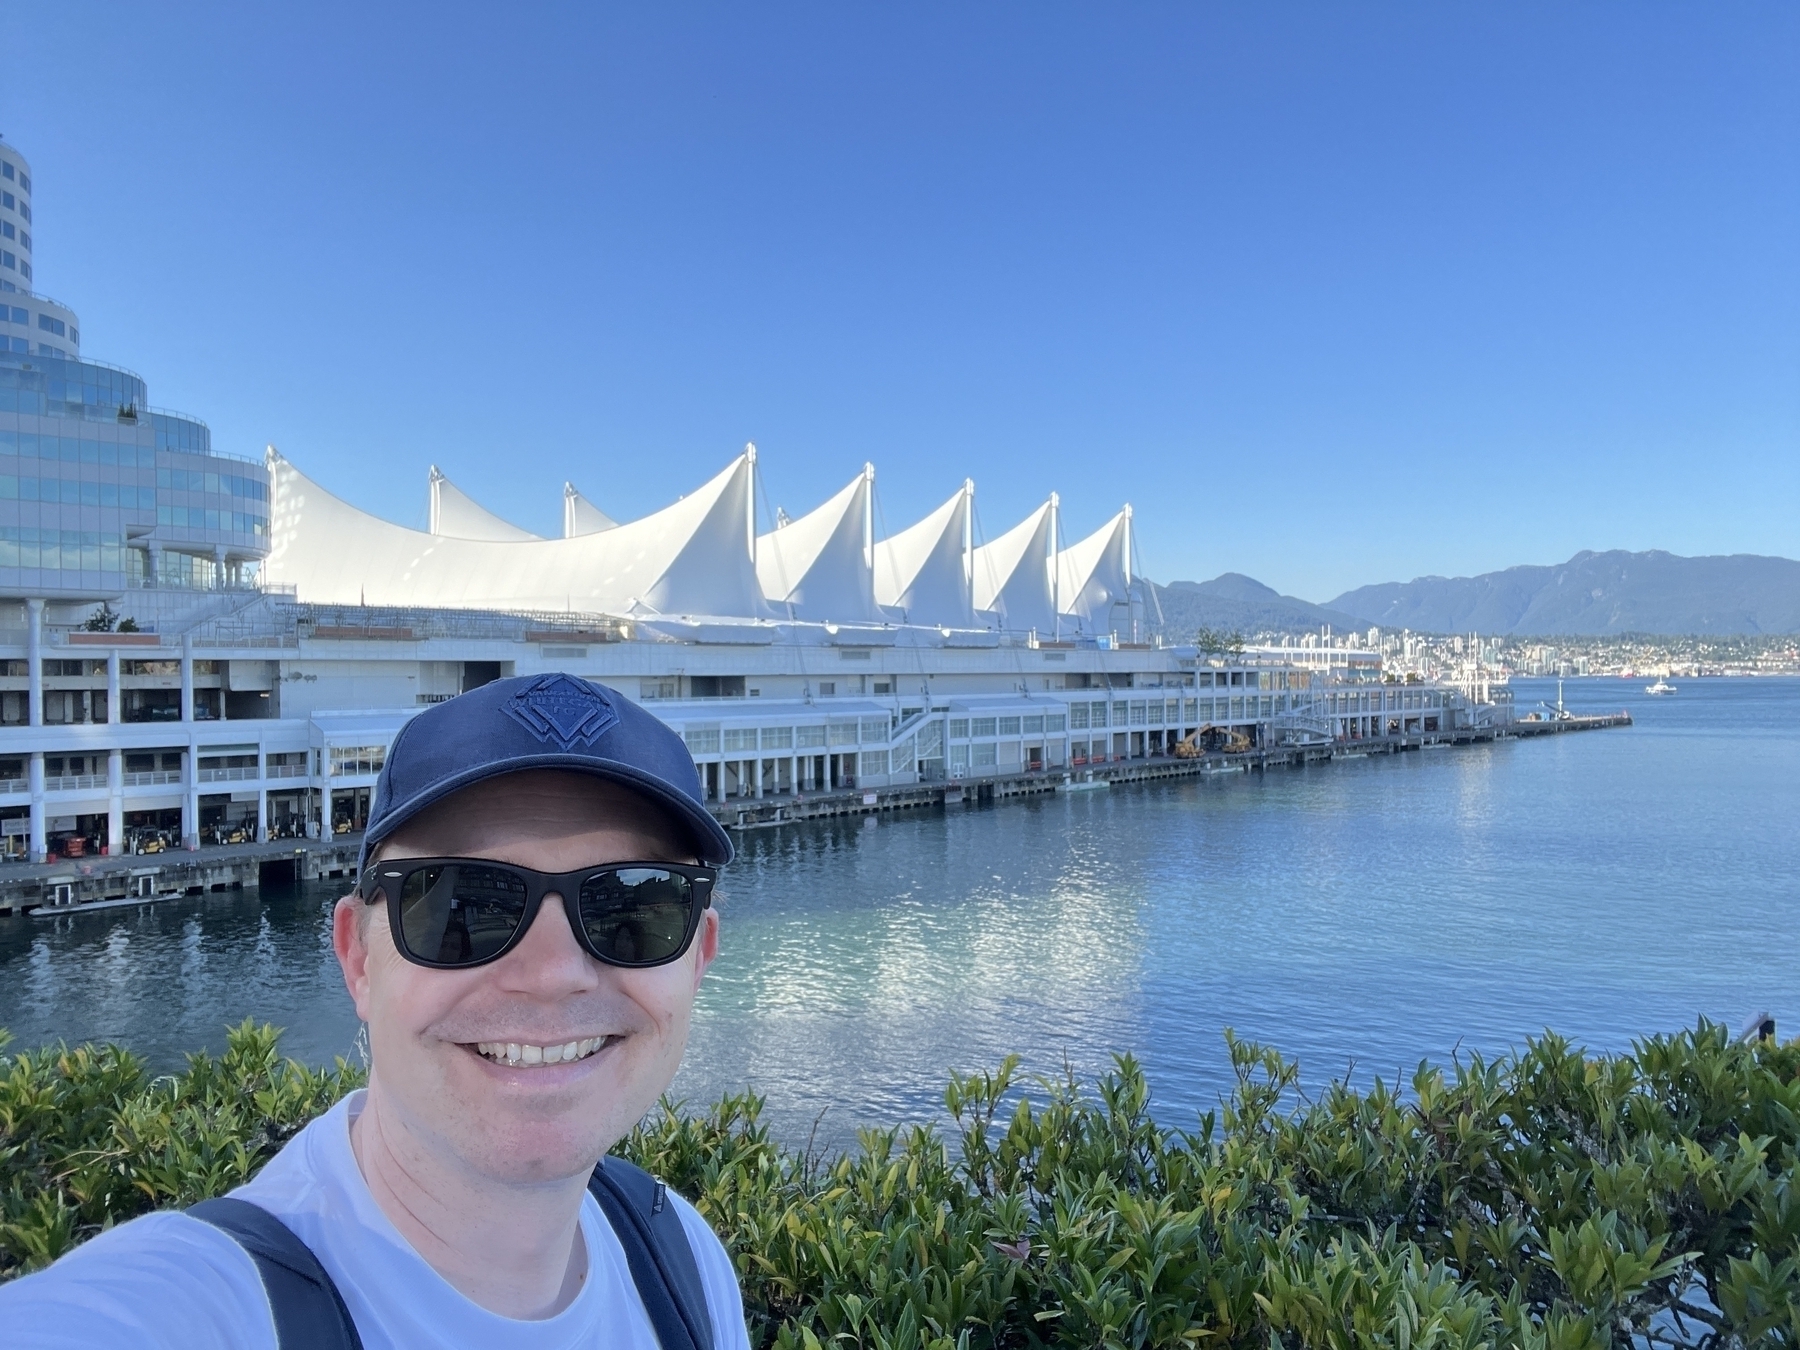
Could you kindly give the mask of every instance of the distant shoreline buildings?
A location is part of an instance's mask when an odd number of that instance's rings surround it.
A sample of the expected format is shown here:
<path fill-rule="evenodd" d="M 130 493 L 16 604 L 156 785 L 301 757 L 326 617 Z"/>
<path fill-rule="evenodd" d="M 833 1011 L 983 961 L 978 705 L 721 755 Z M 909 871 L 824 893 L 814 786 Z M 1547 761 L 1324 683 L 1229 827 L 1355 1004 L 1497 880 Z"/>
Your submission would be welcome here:
<path fill-rule="evenodd" d="M 1485 687 L 1383 683 L 1380 656 L 1366 650 L 1265 648 L 1227 656 L 1148 640 L 1156 601 L 1136 565 L 1129 505 L 1089 537 L 1063 547 L 1057 496 L 991 542 L 976 540 L 968 481 L 922 521 L 877 540 L 870 466 L 813 512 L 759 531 L 754 447 L 669 508 L 622 523 L 565 484 L 562 537 L 541 539 L 485 510 L 433 469 L 428 530 L 409 530 L 352 507 L 271 448 L 261 463 L 216 453 L 203 421 L 150 407 L 142 378 L 82 357 L 76 312 L 32 290 L 29 239 L 0 258 L 6 341 L 0 362 L 0 856 L 25 862 L 359 831 L 389 743 L 416 710 L 502 676 L 568 670 L 644 703 L 685 736 L 709 796 L 722 809 L 732 800 L 1073 771 L 1088 765 L 1159 756 L 1207 726 L 1257 748 L 1383 737 L 1434 737 L 1511 714 Z M 19 237 L 31 223 L 28 163 L 0 141 L 0 219 Z"/>

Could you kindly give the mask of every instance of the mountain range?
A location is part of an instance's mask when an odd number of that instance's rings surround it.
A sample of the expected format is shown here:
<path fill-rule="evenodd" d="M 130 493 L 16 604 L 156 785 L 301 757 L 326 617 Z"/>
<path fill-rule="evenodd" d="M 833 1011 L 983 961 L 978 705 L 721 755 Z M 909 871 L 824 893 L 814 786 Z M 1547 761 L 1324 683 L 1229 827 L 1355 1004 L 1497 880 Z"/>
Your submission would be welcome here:
<path fill-rule="evenodd" d="M 1477 632 L 1499 635 L 1596 636 L 1627 633 L 1745 635 L 1800 633 L 1800 561 L 1757 555 L 1682 557 L 1661 551 L 1632 551 L 1580 552 L 1563 564 L 1520 566 L 1472 577 L 1427 577 L 1353 588 L 1322 606 L 1284 595 L 1242 574 L 1228 573 L 1209 582 L 1176 582 L 1156 588 L 1168 629 L 1184 636 L 1202 627 L 1246 633 L 1316 631 L 1324 624 L 1343 631 L 1375 625 L 1436 633 Z"/>

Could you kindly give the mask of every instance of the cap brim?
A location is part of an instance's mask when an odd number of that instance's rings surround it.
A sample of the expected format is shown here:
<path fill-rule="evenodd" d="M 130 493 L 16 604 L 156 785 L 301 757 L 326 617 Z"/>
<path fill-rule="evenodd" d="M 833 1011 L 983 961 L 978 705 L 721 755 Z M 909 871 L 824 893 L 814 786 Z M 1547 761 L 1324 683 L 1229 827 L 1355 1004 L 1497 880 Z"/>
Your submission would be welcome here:
<path fill-rule="evenodd" d="M 700 803 L 670 788 L 662 779 L 621 762 L 598 757 L 563 754 L 544 754 L 514 757 L 485 763 L 440 781 L 385 817 L 377 830 L 364 835 L 359 862 L 359 871 L 366 866 L 369 855 L 408 821 L 457 792 L 481 782 L 514 773 L 542 769 L 570 771 L 616 783 L 633 790 L 665 809 L 685 830 L 700 862 L 718 867 L 731 862 L 735 851 L 728 833 Z"/>

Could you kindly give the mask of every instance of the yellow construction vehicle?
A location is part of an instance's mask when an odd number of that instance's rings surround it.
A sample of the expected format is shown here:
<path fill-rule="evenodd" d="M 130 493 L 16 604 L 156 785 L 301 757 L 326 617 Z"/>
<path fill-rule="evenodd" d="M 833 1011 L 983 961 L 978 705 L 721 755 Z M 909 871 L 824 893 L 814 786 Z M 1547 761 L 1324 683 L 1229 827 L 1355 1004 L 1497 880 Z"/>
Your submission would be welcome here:
<path fill-rule="evenodd" d="M 1238 730 L 1208 724 L 1200 728 L 1176 744 L 1172 752 L 1175 757 L 1185 759 L 1198 758 L 1206 754 L 1217 753 L 1237 754 L 1250 752 L 1253 747 L 1248 735 Z"/>

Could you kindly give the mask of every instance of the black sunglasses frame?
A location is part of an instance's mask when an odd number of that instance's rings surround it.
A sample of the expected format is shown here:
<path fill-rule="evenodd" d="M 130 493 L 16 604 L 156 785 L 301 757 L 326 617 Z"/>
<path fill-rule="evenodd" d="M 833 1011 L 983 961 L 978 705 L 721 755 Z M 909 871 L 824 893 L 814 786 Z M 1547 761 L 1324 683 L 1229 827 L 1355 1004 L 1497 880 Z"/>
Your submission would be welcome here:
<path fill-rule="evenodd" d="M 564 873 L 549 873 L 493 859 L 463 857 L 399 858 L 370 866 L 358 880 L 354 893 L 366 904 L 377 904 L 377 896 L 385 897 L 390 930 L 397 950 L 409 962 L 429 969 L 450 970 L 472 969 L 501 959 L 521 942 L 536 918 L 545 895 L 554 892 L 560 896 L 571 929 L 584 951 L 602 964 L 623 969 L 648 969 L 678 961 L 690 948 L 706 910 L 711 907 L 717 868 L 659 861 L 637 861 L 600 864 Z M 514 932 L 498 950 L 480 959 L 447 963 L 424 959 L 410 949 L 405 938 L 401 899 L 407 877 L 418 870 L 449 866 L 485 867 L 515 874 L 526 882 L 525 908 Z M 639 869 L 660 870 L 686 877 L 693 886 L 683 938 L 671 954 L 651 961 L 623 962 L 612 958 L 595 948 L 579 910 L 582 885 L 596 876 Z"/>

